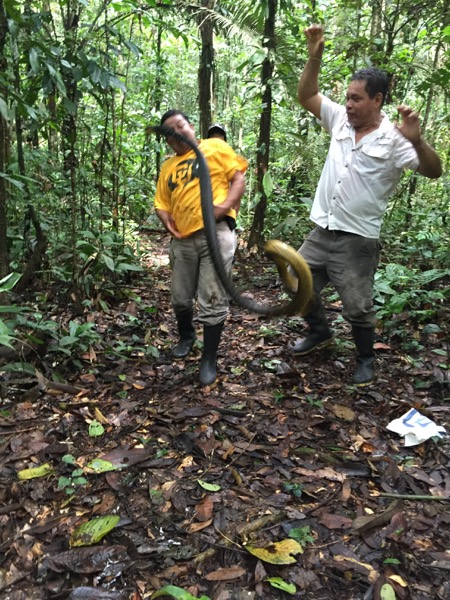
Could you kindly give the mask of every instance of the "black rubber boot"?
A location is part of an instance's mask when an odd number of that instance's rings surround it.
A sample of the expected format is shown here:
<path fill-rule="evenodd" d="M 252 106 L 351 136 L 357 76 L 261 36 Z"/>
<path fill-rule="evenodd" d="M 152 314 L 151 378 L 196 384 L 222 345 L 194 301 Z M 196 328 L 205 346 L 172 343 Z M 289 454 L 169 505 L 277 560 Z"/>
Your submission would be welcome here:
<path fill-rule="evenodd" d="M 353 326 L 352 330 L 357 352 L 356 370 L 352 379 L 352 383 L 361 387 L 372 384 L 374 378 L 374 370 L 375 356 L 373 347 L 375 336 L 375 330 L 372 328 L 366 328 L 358 326 Z"/>
<path fill-rule="evenodd" d="M 224 325 L 224 321 L 216 325 L 212 326 L 204 325 L 204 344 L 203 353 L 200 366 L 200 381 L 202 385 L 210 385 L 216 380 L 217 374 L 217 364 L 216 366 L 218 348 L 220 341 L 222 332 Z"/>
<path fill-rule="evenodd" d="M 179 342 L 172 350 L 172 356 L 175 358 L 184 358 L 189 354 L 196 339 L 195 329 L 192 321 L 194 312 L 190 311 L 189 312 L 178 314 L 176 316 L 180 338 Z"/>
<path fill-rule="evenodd" d="M 334 331 L 330 329 L 327 323 L 325 312 L 321 304 L 316 304 L 315 308 L 304 318 L 309 327 L 309 331 L 306 337 L 300 340 L 296 343 L 290 346 L 290 350 L 297 355 L 306 355 L 313 351 L 327 346 L 332 343 L 334 336 Z"/>

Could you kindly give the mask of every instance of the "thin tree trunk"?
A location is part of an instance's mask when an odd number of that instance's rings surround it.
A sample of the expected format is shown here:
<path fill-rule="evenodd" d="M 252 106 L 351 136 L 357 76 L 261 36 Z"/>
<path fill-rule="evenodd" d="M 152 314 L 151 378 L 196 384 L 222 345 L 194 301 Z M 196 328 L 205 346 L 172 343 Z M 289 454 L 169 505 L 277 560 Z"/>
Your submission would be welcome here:
<path fill-rule="evenodd" d="M 7 202 L 7 191 L 5 178 L 0 176 L 0 279 L 8 275 L 9 265 L 7 247 L 7 214 L 6 210 Z M 3 0 L 0 0 L 0 72 L 6 73 L 7 67 L 7 62 L 4 53 L 8 29 Z M 0 112 L 0 173 L 5 173 L 8 151 L 7 151 L 9 140 L 7 123 Z M 0 95 L 6 100 L 6 91 L 0 84 Z"/>
<path fill-rule="evenodd" d="M 200 60 L 198 74 L 199 101 L 200 121 L 200 136 L 205 137 L 212 118 L 212 108 L 214 64 L 213 29 L 213 24 L 211 19 L 207 12 L 201 11 L 199 18 L 199 27 L 202 43 Z M 213 9 L 215 4 L 215 0 L 202 0 L 202 6 L 209 10 Z"/>
<path fill-rule="evenodd" d="M 76 281 L 77 269 L 77 264 L 76 239 L 78 212 L 76 188 L 76 174 L 78 163 L 76 152 L 77 128 L 76 115 L 76 111 L 78 103 L 77 92 L 77 83 L 70 73 L 65 77 L 65 83 L 68 99 L 72 104 L 72 110 L 65 113 L 62 124 L 62 146 L 64 158 L 63 163 L 64 173 L 70 183 L 71 227 L 72 247 L 72 277 Z M 81 9 L 79 4 L 73 0 L 68 1 L 66 7 L 63 2 L 60 3 L 65 34 L 65 38 L 66 54 L 68 62 L 72 62 L 72 56 L 75 52 L 77 35 Z"/>
<path fill-rule="evenodd" d="M 262 71 L 261 82 L 264 89 L 263 93 L 257 154 L 257 193 L 260 199 L 256 207 L 249 237 L 248 246 L 249 250 L 255 246 L 261 248 L 264 241 L 263 233 L 264 229 L 265 215 L 267 203 L 267 197 L 264 190 L 263 181 L 265 175 L 268 171 L 270 155 L 271 119 L 272 115 L 272 90 L 271 81 L 274 69 L 274 54 L 276 45 L 275 36 L 275 27 L 277 7 L 277 0 L 269 0 L 267 17 L 265 21 L 263 46 L 266 47 L 267 53 L 262 65 Z"/>

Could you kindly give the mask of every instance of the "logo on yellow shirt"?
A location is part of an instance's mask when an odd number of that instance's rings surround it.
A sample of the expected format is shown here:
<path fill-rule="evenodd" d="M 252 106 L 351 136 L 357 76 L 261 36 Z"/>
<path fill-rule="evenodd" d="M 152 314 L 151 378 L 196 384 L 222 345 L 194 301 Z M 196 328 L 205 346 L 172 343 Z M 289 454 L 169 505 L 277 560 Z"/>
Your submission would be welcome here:
<path fill-rule="evenodd" d="M 191 158 L 179 162 L 174 172 L 170 174 L 168 181 L 168 186 L 171 191 L 174 191 L 177 187 L 182 186 L 184 187 L 195 179 L 198 179 L 198 162 L 196 158 Z"/>

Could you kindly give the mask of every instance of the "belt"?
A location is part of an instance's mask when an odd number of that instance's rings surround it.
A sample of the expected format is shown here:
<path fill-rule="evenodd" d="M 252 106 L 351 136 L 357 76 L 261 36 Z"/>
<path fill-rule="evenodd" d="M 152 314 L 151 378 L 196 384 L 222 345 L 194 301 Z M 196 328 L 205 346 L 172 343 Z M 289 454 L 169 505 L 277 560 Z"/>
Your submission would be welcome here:
<path fill-rule="evenodd" d="M 325 229 L 324 227 L 325 230 L 338 236 L 353 235 L 357 235 L 351 232 L 340 230 L 332 230 L 328 228 L 328 225 Z"/>

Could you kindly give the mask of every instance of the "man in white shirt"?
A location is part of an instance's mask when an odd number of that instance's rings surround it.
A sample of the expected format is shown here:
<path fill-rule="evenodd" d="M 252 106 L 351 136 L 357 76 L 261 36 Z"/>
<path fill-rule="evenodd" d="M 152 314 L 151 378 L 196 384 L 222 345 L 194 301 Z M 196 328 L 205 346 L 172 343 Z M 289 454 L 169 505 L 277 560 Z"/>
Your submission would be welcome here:
<path fill-rule="evenodd" d="M 379 258 L 379 233 L 388 200 L 398 183 L 404 169 L 412 169 L 429 178 L 438 178 L 442 173 L 441 163 L 437 154 L 421 136 L 418 114 L 405 105 L 397 107 L 402 121 L 398 126 L 392 124 L 381 109 L 387 94 L 389 82 L 384 72 L 374 68 L 362 69 L 354 74 L 348 87 L 345 107 L 333 102 L 319 92 L 318 79 L 324 46 L 323 27 L 312 25 L 305 30 L 309 56 L 298 84 L 298 98 L 302 106 L 314 115 L 331 135 L 330 147 L 317 189 L 310 216 L 316 227 L 309 235 L 299 251 L 308 263 L 313 275 L 315 297 L 312 309 L 305 319 L 309 327 L 307 336 L 290 347 L 296 355 L 305 355 L 332 342 L 334 334 L 327 324 L 326 316 L 319 295 L 324 286 L 331 282 L 340 296 L 343 316 L 351 325 L 357 353 L 357 365 L 352 381 L 356 386 L 370 385 L 374 378 L 374 353 L 373 348 L 376 318 L 373 302 L 373 281 Z"/>

